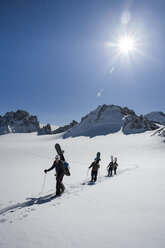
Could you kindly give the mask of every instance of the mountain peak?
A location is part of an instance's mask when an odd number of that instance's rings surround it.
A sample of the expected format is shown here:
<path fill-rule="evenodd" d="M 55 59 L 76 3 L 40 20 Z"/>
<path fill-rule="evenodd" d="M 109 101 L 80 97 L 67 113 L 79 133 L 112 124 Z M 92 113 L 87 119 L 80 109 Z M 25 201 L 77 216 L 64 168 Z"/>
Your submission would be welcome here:
<path fill-rule="evenodd" d="M 110 133 L 114 133 L 119 131 L 122 130 L 124 134 L 140 133 L 143 132 L 150 130 L 154 130 L 158 128 L 158 126 L 153 123 L 154 122 L 148 120 L 145 116 L 141 115 L 142 116 L 137 116 L 135 112 L 126 107 L 123 108 L 119 106 L 115 105 L 107 105 L 103 104 L 105 105 L 99 106 L 93 111 L 81 119 L 81 122 L 76 125 L 71 129 L 67 131 L 64 135 L 64 138 L 70 137 L 85 136 L 93 137 L 99 135 L 105 135 Z"/>

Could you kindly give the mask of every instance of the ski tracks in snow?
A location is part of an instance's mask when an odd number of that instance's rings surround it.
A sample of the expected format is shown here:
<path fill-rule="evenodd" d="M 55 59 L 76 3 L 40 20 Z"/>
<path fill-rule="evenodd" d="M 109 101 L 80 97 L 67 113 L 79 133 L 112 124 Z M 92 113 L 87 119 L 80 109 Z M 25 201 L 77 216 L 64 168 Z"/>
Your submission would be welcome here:
<path fill-rule="evenodd" d="M 135 164 L 131 165 L 131 166 L 121 170 L 118 170 L 117 175 L 113 176 L 114 177 L 102 176 L 98 175 L 98 179 L 96 183 L 93 183 L 89 182 L 89 178 L 88 180 L 77 183 L 78 184 L 68 185 L 68 186 L 64 194 L 60 197 L 56 197 L 54 193 L 55 192 L 46 195 L 44 196 L 39 196 L 26 198 L 26 201 L 22 202 L 19 202 L 13 205 L 8 206 L 0 209 L 0 216 L 1 216 L 0 220 L 0 224 L 1 224 L 7 221 L 10 223 L 12 223 L 17 220 L 21 220 L 24 218 L 28 217 L 29 214 L 33 211 L 38 210 L 35 206 L 43 204 L 50 203 L 52 200 L 53 204 L 50 206 L 55 206 L 56 204 L 60 204 L 62 199 L 64 200 L 64 199 L 73 196 L 71 195 L 79 196 L 90 202 L 95 204 L 99 202 L 98 200 L 90 197 L 90 198 L 80 195 L 81 192 L 85 190 L 90 190 L 92 186 L 97 185 L 104 182 L 109 182 L 116 179 L 121 175 L 125 173 L 139 168 L 139 166 Z M 15 215 L 15 212 L 20 213 Z"/>

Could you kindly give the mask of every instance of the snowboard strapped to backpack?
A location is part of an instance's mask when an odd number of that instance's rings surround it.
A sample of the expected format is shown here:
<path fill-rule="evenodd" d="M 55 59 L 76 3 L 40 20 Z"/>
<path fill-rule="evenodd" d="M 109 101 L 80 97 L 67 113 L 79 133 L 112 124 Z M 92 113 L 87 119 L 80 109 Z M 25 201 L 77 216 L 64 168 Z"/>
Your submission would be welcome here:
<path fill-rule="evenodd" d="M 100 158 L 101 155 L 100 152 L 97 152 L 96 157 L 97 164 L 101 159 Z"/>
<path fill-rule="evenodd" d="M 69 170 L 70 168 L 69 169 L 69 164 L 65 161 L 64 154 L 63 156 L 64 150 L 63 152 L 59 144 L 57 142 L 55 145 L 55 149 L 57 153 L 60 157 L 60 159 L 64 164 L 64 173 L 66 176 L 70 176 L 71 174 Z"/>

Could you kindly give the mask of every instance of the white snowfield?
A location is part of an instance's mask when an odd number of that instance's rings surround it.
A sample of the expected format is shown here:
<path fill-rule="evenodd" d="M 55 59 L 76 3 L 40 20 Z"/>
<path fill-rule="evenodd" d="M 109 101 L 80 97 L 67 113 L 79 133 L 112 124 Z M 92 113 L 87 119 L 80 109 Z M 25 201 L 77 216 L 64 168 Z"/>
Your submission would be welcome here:
<path fill-rule="evenodd" d="M 165 223 L 165 146 L 161 137 L 151 136 L 152 132 L 130 135 L 125 135 L 120 132 L 108 135 L 95 137 L 91 139 L 87 137 L 82 137 L 63 139 L 60 134 L 58 135 L 37 136 L 36 133 L 26 134 L 9 134 L 0 136 L 0 230 L 0 248 L 50 248 L 54 247 L 59 248 L 107 248 L 111 247 L 116 248 L 165 248 L 165 237 L 164 233 Z M 69 162 L 71 169 L 71 177 L 65 176 L 63 181 L 67 190 L 61 197 L 56 198 L 52 198 L 48 196 L 55 192 L 55 182 L 54 171 L 47 172 L 44 190 L 42 196 L 41 193 L 45 176 L 44 169 L 49 168 L 52 164 L 56 153 L 54 147 L 55 143 L 59 143 L 65 151 L 65 158 Z M 101 160 L 97 183 L 94 185 L 87 184 L 90 178 L 90 172 L 88 168 L 93 161 L 98 151 L 101 151 Z M 110 161 L 111 155 L 117 156 L 119 166 L 117 171 L 117 175 L 110 178 L 106 177 L 107 173 L 106 168 Z"/>

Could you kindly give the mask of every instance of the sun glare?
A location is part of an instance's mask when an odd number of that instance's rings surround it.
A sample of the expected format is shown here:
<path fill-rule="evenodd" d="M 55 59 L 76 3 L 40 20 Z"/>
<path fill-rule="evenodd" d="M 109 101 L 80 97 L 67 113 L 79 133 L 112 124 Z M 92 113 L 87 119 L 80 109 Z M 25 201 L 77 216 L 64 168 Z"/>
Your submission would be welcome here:
<path fill-rule="evenodd" d="M 138 58 L 137 57 L 138 55 L 142 55 L 143 57 L 143 54 L 141 50 L 142 45 L 141 40 L 141 36 L 140 36 L 135 33 L 131 32 L 127 33 L 122 32 L 122 33 L 112 37 L 113 40 L 114 41 L 105 43 L 106 46 L 110 48 L 111 56 L 111 60 L 113 64 L 118 60 L 122 61 L 123 59 L 128 62 L 131 63 L 132 59 Z"/>
<path fill-rule="evenodd" d="M 128 36 L 121 38 L 118 43 L 118 48 L 120 52 L 121 53 L 128 54 L 132 52 L 135 48 L 135 42 L 133 38 Z"/>

